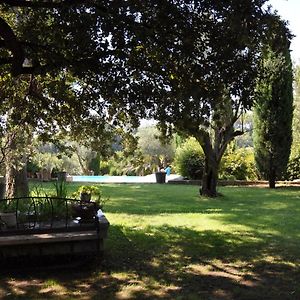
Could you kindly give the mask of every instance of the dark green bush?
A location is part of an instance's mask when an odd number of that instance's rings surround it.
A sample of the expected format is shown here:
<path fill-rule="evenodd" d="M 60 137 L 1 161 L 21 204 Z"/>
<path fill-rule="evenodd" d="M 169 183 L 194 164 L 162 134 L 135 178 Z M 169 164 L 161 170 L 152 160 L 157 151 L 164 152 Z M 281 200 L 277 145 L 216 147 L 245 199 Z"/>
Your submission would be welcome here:
<path fill-rule="evenodd" d="M 32 161 L 28 161 L 27 166 L 27 172 L 31 174 L 33 174 L 39 171 L 40 169 L 40 168 L 37 163 L 36 163 Z"/>
<path fill-rule="evenodd" d="M 89 163 L 89 170 L 93 171 L 93 174 L 96 175 L 100 175 L 100 157 L 97 153 L 96 157 L 92 158 L 90 162 Z"/>
<path fill-rule="evenodd" d="M 292 180 L 299 179 L 300 177 L 300 153 L 297 154 L 290 158 L 287 168 L 286 176 L 285 176 L 287 180 Z"/>
<path fill-rule="evenodd" d="M 189 138 L 185 143 L 183 143 L 181 147 L 176 150 L 174 162 L 175 171 L 181 175 L 181 176 L 186 177 L 190 179 L 201 179 L 203 174 L 204 166 L 204 162 L 205 160 L 203 151 L 201 147 L 197 141 L 193 138 Z"/>

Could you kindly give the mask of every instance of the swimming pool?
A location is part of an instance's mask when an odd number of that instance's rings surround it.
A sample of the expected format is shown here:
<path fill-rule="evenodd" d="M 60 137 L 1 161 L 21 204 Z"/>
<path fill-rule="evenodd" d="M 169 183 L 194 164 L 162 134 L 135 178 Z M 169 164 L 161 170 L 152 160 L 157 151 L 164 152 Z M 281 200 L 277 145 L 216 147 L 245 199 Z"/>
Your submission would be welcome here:
<path fill-rule="evenodd" d="M 106 183 L 155 183 L 156 181 L 155 174 L 150 174 L 152 175 L 142 176 L 111 176 L 107 175 L 99 176 L 71 176 L 73 182 L 85 182 Z"/>
<path fill-rule="evenodd" d="M 99 176 L 69 176 L 72 178 L 71 181 L 76 182 L 80 182 L 101 183 L 156 183 L 156 179 L 155 174 L 149 174 L 151 175 L 143 176 L 111 176 L 107 175 Z M 166 176 L 166 182 L 169 180 L 174 180 L 183 178 L 179 175 L 172 174 L 168 176 Z"/>

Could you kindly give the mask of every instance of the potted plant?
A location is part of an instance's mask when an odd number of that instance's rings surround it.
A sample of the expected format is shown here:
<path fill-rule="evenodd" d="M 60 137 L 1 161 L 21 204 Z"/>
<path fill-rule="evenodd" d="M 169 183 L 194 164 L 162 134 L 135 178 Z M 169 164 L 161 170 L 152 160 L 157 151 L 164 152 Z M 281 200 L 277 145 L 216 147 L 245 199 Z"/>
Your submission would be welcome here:
<path fill-rule="evenodd" d="M 92 198 L 95 199 L 99 198 L 99 195 L 101 198 L 101 192 L 99 188 L 95 186 L 94 186 L 83 185 L 78 188 L 78 190 L 72 195 L 76 197 L 80 196 L 80 200 L 85 202 L 89 202 Z"/>
<path fill-rule="evenodd" d="M 83 185 L 79 187 L 77 191 L 72 195 L 75 197 L 80 197 L 81 202 L 80 203 L 73 206 L 73 210 L 74 216 L 82 218 L 81 219 L 81 221 L 87 220 L 91 220 L 92 218 L 96 216 L 98 210 L 103 208 L 103 206 L 109 198 L 103 198 L 102 193 L 99 187 Z M 92 200 L 93 202 L 89 201 Z"/>
<path fill-rule="evenodd" d="M 77 219 L 82 223 L 84 223 L 93 222 L 97 213 L 97 209 L 94 202 L 79 202 L 79 203 L 73 204 L 72 207 L 72 216 Z"/>

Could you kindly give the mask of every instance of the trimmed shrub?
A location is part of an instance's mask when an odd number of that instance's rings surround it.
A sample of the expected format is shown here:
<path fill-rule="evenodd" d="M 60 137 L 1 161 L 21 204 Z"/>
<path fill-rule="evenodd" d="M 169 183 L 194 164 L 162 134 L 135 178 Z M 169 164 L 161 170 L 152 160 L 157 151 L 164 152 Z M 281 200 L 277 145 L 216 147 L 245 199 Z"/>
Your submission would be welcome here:
<path fill-rule="evenodd" d="M 204 153 L 201 147 L 195 138 L 190 138 L 185 142 L 183 143 L 181 147 L 177 148 L 175 155 L 174 163 L 175 171 L 180 174 L 180 175 L 189 179 L 201 179 L 203 174 L 205 158 Z"/>
<path fill-rule="evenodd" d="M 229 150 L 223 157 L 221 163 L 219 174 L 219 179 L 236 180 L 257 180 L 257 171 L 255 165 L 253 149 L 251 148 L 240 148 L 236 150 Z"/>

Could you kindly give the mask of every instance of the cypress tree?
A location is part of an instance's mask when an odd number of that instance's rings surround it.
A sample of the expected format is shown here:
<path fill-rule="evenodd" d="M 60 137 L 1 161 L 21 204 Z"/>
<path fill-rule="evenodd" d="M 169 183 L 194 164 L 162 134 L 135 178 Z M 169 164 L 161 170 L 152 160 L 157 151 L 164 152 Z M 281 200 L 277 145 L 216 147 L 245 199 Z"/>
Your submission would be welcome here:
<path fill-rule="evenodd" d="M 294 107 L 293 128 L 293 139 L 292 152 L 296 152 L 294 154 L 298 153 L 300 149 L 300 65 L 296 65 L 294 69 Z"/>
<path fill-rule="evenodd" d="M 293 96 L 293 86 L 292 88 L 293 76 L 292 66 L 289 48 L 290 42 L 290 34 L 284 23 L 280 19 L 269 36 L 262 52 L 261 69 L 257 84 L 257 92 L 256 103 L 254 109 L 254 140 L 255 158 L 257 166 L 262 178 L 268 179 L 270 188 L 275 188 L 275 182 L 280 179 L 286 169 L 290 153 L 292 141 Z"/>

